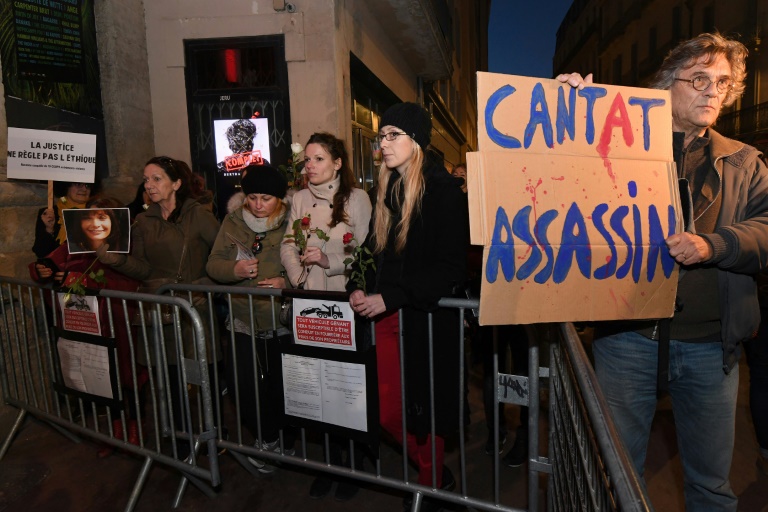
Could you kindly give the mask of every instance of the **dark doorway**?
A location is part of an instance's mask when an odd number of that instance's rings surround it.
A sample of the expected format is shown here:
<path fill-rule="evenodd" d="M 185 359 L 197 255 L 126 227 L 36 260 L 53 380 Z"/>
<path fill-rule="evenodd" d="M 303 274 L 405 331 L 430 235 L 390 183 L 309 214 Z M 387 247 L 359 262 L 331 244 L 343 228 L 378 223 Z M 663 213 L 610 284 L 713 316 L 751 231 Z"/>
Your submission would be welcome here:
<path fill-rule="evenodd" d="M 239 186 L 239 170 L 231 158 L 222 158 L 223 150 L 231 156 L 233 151 L 229 149 L 238 145 L 234 139 L 252 138 L 245 151 L 254 155 L 254 160 L 240 160 L 257 162 L 262 156 L 276 167 L 287 162 L 291 156 L 291 134 L 288 79 L 284 48 L 284 37 L 280 35 L 196 40 L 185 40 L 186 84 L 192 168 L 205 177 L 207 188 L 213 192 L 215 210 L 220 219 L 226 214 L 226 203 Z M 244 133 L 232 135 L 242 126 L 248 128 Z"/>

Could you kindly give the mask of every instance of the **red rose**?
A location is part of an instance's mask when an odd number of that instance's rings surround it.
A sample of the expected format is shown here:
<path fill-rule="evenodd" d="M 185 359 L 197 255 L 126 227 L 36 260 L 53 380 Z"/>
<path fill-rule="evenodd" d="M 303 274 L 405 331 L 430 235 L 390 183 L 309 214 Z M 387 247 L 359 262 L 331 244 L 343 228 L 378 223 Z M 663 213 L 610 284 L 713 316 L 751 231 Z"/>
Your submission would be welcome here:
<path fill-rule="evenodd" d="M 301 223 L 301 227 L 304 229 L 309 228 L 311 220 L 309 216 L 306 216 L 302 218 Z"/>
<path fill-rule="evenodd" d="M 346 244 L 344 245 L 351 243 L 351 242 L 353 238 L 353 234 L 350 232 L 348 232 L 343 235 L 343 244 Z"/>

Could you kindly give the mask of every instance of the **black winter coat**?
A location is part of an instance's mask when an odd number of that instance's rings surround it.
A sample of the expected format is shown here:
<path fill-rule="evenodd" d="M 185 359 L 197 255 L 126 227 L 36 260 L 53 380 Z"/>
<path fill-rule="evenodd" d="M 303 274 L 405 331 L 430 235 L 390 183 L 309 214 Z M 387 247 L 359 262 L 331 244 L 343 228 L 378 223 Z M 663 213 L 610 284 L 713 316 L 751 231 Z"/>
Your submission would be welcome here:
<path fill-rule="evenodd" d="M 461 180 L 454 178 L 439 164 L 426 164 L 423 170 L 426 184 L 420 212 L 411 223 L 404 252 L 399 255 L 394 252 L 395 227 L 400 217 L 399 208 L 392 204 L 393 186 L 399 174 L 393 172 L 388 186 L 387 203 L 393 215 L 387 248 L 375 257 L 377 269 L 375 275 L 371 271 L 366 277 L 370 293 L 381 293 L 388 312 L 402 308 L 404 316 L 404 352 L 407 430 L 417 435 L 427 435 L 430 431 L 429 338 L 428 313 L 432 313 L 436 433 L 443 436 L 454 433 L 459 427 L 459 404 L 464 398 L 464 390 L 460 386 L 460 331 L 461 319 L 456 309 L 437 308 L 440 298 L 451 296 L 466 281 L 466 263 L 469 235 L 467 200 L 460 187 Z M 373 227 L 375 220 L 375 207 L 366 246 L 373 252 Z M 350 279 L 348 287 L 351 292 L 355 289 L 355 282 Z"/>

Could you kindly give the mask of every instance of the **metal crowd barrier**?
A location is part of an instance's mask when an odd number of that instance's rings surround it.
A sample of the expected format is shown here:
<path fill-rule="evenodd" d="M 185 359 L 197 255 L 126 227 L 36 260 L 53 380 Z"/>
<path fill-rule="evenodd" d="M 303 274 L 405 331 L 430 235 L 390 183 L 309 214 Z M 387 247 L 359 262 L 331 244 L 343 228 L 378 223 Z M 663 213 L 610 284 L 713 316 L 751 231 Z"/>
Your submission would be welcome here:
<path fill-rule="evenodd" d="M 3 402 L 20 410 L 0 449 L 0 460 L 6 454 L 29 414 L 36 417 L 77 443 L 79 436 L 87 436 L 101 443 L 136 455 L 144 460 L 125 509 L 134 510 L 154 462 L 177 470 L 183 478 L 172 506 L 179 506 L 187 482 L 191 482 L 209 497 L 215 496 L 214 487 L 220 484 L 216 433 L 203 325 L 200 317 L 188 301 L 173 297 L 103 290 L 95 297 L 96 311 L 87 296 L 66 295 L 60 308 L 57 291 L 30 281 L 0 276 L 0 380 Z M 170 371 L 169 358 L 183 362 L 174 373 Z M 67 325 L 63 316 L 68 309 L 77 314 Z M 82 375 L 71 370 L 87 360 Z M 128 351 L 117 349 L 117 337 L 128 346 Z M 202 446 L 207 446 L 207 457 L 199 456 Z M 130 354 L 121 360 L 120 352 Z M 75 331 L 60 329 L 75 326 Z"/>
<path fill-rule="evenodd" d="M 254 436 L 243 431 L 238 401 L 226 399 L 218 365 L 205 364 L 223 358 L 216 344 L 198 343 L 197 364 L 183 376 L 186 382 L 200 384 L 195 396 L 184 396 L 189 403 L 183 430 L 169 429 L 172 408 L 166 408 L 166 414 L 156 414 L 147 432 L 157 433 L 154 442 L 136 447 L 115 439 L 84 422 L 78 423 L 50 410 L 57 402 L 48 398 L 46 407 L 40 407 L 38 395 L 56 379 L 45 357 L 38 364 L 40 377 L 35 396 L 27 391 L 26 379 L 35 360 L 30 350 L 43 354 L 50 351 L 49 333 L 28 332 L 23 326 L 42 324 L 39 317 L 20 317 L 40 309 L 46 290 L 34 290 L 35 285 L 2 277 L 4 330 L 0 343 L 0 373 L 4 400 L 22 411 L 2 451 L 1 458 L 27 411 L 59 426 L 109 442 L 147 458 L 137 485 L 144 480 L 152 460 L 173 466 L 184 474 L 174 505 L 180 501 L 187 479 L 200 487 L 204 479 L 215 485 L 219 482 L 217 453 L 212 443 L 235 459 L 244 470 L 257 477 L 259 473 L 248 457 L 285 467 L 294 466 L 412 494 L 411 510 L 418 512 L 426 498 L 480 510 L 513 512 L 523 510 L 501 502 L 502 479 L 498 452 L 489 463 L 487 471 L 468 471 L 464 428 L 464 312 L 480 308 L 477 300 L 441 299 L 440 307 L 458 309 L 457 329 L 460 334 L 459 358 L 462 363 L 454 391 L 459 404 L 458 466 L 457 491 L 439 490 L 436 485 L 423 486 L 411 481 L 405 446 L 402 450 L 402 467 L 396 471 L 382 469 L 382 461 L 376 457 L 373 471 L 332 464 L 328 456 L 329 436 L 324 434 L 325 455 L 311 455 L 306 428 L 299 429 L 298 451 L 286 443 L 286 431 L 281 429 L 278 448 L 265 448 L 262 437 L 263 414 L 257 397 L 258 432 Z M 652 510 L 647 495 L 622 446 L 579 338 L 571 324 L 534 326 L 537 335 L 529 341 L 529 376 L 499 374 L 494 360 L 497 386 L 495 401 L 529 406 L 528 482 L 527 511 L 540 510 L 539 495 L 542 480 L 546 482 L 546 510 L 620 510 L 639 511 Z M 250 321 L 252 344 L 273 342 L 281 331 L 277 319 L 283 290 L 201 285 L 168 285 L 157 291 L 173 296 L 151 296 L 105 292 L 101 296 L 120 298 L 124 309 L 127 299 L 142 304 L 172 304 L 194 324 L 196 340 L 217 337 L 217 322 L 229 350 L 234 350 L 234 333 L 227 338 L 220 320 L 232 322 L 231 306 L 234 299 L 253 301 L 268 297 L 272 307 L 272 324 L 258 334 L 253 317 Z M 208 440 L 208 468 L 200 468 L 194 455 L 186 462 L 160 452 L 160 432 L 178 440 L 185 431 L 190 433 L 183 438 L 196 446 Z M 547 409 L 549 430 L 545 453 L 540 453 L 539 408 Z M 258 398 L 259 378 L 246 382 L 234 376 L 234 389 L 226 388 L 226 396 L 238 397 L 244 385 L 254 389 Z M 343 295 L 286 289 L 285 294 L 300 298 L 329 298 L 343 301 Z M 539 359 L 540 347 L 548 344 L 549 367 L 541 366 Z M 155 381 L 169 378 L 158 364 Z M 469 493 L 468 489 L 492 487 L 487 493 Z M 254 376 L 259 374 L 256 357 L 250 362 Z M 350 461 L 354 461 L 355 443 L 349 441 Z M 498 418 L 494 418 L 494 437 L 498 445 Z M 512 382 L 521 394 L 505 393 Z M 149 351 L 152 338 L 141 340 Z M 153 402 L 163 403 L 162 394 Z M 200 379 L 189 376 L 200 371 Z M 430 354 L 435 349 L 430 338 Z M 210 380 L 205 370 L 210 365 Z M 220 478 L 226 486 L 226 474 Z M 403 404 L 407 390 L 403 387 Z"/>
<path fill-rule="evenodd" d="M 551 510 L 619 510 L 640 511 L 651 510 L 650 501 L 621 443 L 580 340 L 571 324 L 533 326 L 536 333 L 529 347 L 529 376 L 498 374 L 498 363 L 494 363 L 497 386 L 496 404 L 506 402 L 529 407 L 528 510 L 539 510 L 538 498 L 540 475 L 547 477 L 547 507 Z M 284 432 L 280 433 L 279 449 L 273 451 L 261 449 L 261 427 L 256 445 L 244 437 L 237 420 L 242 416 L 235 402 L 233 421 L 227 421 L 221 407 L 215 412 L 218 418 L 236 429 L 236 435 L 217 440 L 249 473 L 257 474 L 245 457 L 254 457 L 378 485 L 413 495 L 412 510 L 418 512 L 424 499 L 435 499 L 479 510 L 520 511 L 500 501 L 501 474 L 498 452 L 485 474 L 474 474 L 467 471 L 464 420 L 464 313 L 479 308 L 478 300 L 447 299 L 440 300 L 440 307 L 457 309 L 459 313 L 456 328 L 460 334 L 459 358 L 461 365 L 454 392 L 459 403 L 458 434 L 460 475 L 458 492 L 451 492 L 417 484 L 409 479 L 406 447 L 402 447 L 402 469 L 400 474 L 384 474 L 380 460 L 376 460 L 374 472 L 340 466 L 331 464 L 328 457 L 318 459 L 309 457 L 305 430 L 301 430 L 300 445 L 296 455 L 289 454 L 291 447 L 284 445 Z M 167 285 L 157 292 L 169 292 L 188 299 L 199 293 L 208 293 L 209 317 L 215 317 L 213 295 L 217 296 L 231 308 L 232 299 L 247 297 L 250 303 L 258 297 L 269 297 L 272 308 L 272 323 L 266 330 L 280 332 L 277 315 L 283 290 L 274 289 L 197 285 Z M 547 444 L 548 456 L 539 454 L 539 410 L 542 405 L 541 378 L 548 381 L 549 437 Z M 301 298 L 322 298 L 345 301 L 346 294 L 286 289 L 286 295 Z M 467 493 L 468 483 L 484 482 L 493 473 L 493 496 L 472 496 Z M 550 367 L 542 367 L 538 361 L 541 342 L 548 340 Z M 519 383 L 518 388 L 530 391 L 522 396 L 504 392 L 511 381 Z M 236 378 L 235 389 L 227 392 L 238 394 L 238 386 L 259 386 L 258 382 L 237 382 Z M 349 442 L 350 460 L 354 461 L 355 443 Z M 498 444 L 498 418 L 494 418 L 495 438 Z M 329 441 L 327 433 L 323 441 L 327 455 Z M 375 332 L 371 327 L 371 335 L 375 345 Z M 407 392 L 403 386 L 402 404 Z M 434 348 L 430 338 L 430 355 Z M 251 343 L 258 343 L 254 334 Z"/>

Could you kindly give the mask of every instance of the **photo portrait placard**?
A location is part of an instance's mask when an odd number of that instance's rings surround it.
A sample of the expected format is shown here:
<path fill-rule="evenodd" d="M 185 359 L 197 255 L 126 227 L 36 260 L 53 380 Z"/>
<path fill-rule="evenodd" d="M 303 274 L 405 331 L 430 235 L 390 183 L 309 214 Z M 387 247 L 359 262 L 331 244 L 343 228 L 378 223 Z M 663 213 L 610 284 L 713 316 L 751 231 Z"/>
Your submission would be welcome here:
<path fill-rule="evenodd" d="M 95 208 L 91 209 L 67 209 L 63 210 L 64 223 L 67 235 L 68 253 L 73 254 L 94 252 L 105 243 L 109 244 L 108 252 L 128 253 L 130 249 L 130 213 L 128 208 Z"/>

